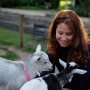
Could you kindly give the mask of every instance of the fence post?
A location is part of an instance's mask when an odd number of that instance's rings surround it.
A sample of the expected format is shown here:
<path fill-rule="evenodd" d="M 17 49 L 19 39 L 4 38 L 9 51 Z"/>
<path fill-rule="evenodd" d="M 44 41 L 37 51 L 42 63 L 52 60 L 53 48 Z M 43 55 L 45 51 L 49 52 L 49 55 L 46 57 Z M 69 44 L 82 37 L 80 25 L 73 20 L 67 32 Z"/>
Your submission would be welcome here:
<path fill-rule="evenodd" d="M 24 29 L 24 15 L 20 15 L 20 24 L 19 28 L 20 36 L 20 47 L 23 47 L 23 41 Z"/>

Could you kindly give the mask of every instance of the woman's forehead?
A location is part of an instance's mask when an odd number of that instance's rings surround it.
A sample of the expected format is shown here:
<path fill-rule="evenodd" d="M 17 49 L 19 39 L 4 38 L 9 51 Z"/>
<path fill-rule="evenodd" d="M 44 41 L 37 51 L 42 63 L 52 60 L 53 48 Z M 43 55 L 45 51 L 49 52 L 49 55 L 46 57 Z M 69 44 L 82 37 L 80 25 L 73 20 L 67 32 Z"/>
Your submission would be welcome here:
<path fill-rule="evenodd" d="M 57 31 L 61 31 L 72 32 L 72 31 L 67 24 L 63 23 L 59 23 L 61 24 L 58 24 L 57 29 Z"/>

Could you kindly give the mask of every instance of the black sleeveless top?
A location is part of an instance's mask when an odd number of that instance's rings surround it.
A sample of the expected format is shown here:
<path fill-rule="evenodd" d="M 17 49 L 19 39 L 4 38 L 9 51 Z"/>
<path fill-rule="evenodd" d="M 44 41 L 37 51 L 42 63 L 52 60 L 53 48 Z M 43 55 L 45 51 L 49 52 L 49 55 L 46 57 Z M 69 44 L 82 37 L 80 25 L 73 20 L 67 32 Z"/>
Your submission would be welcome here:
<path fill-rule="evenodd" d="M 82 69 L 87 70 L 87 73 L 83 75 L 75 74 L 71 82 L 66 84 L 65 87 L 66 88 L 70 88 L 72 90 L 86 90 L 90 89 L 90 60 L 87 61 L 89 62 L 84 62 L 87 64 L 84 66 L 79 68 Z M 62 67 L 59 62 L 59 58 L 66 62 L 67 62 L 67 60 L 69 48 L 62 48 L 60 51 L 59 57 L 58 55 L 56 58 L 55 58 L 47 52 L 47 53 L 49 57 L 49 59 L 53 65 L 53 69 L 52 72 L 56 71 L 55 70 L 55 65 L 59 71 L 60 73 L 62 69 L 63 71 L 63 67 Z M 90 54 L 90 46 L 89 44 L 88 51 L 89 56 Z"/>
<path fill-rule="evenodd" d="M 68 48 L 61 48 L 63 49 L 59 51 L 62 52 L 56 57 L 55 58 L 47 52 L 47 53 L 49 57 L 49 59 L 53 65 L 53 73 L 55 70 L 55 65 L 60 72 L 63 68 L 60 64 L 59 62 L 59 58 L 66 62 L 67 62 L 68 52 Z"/>

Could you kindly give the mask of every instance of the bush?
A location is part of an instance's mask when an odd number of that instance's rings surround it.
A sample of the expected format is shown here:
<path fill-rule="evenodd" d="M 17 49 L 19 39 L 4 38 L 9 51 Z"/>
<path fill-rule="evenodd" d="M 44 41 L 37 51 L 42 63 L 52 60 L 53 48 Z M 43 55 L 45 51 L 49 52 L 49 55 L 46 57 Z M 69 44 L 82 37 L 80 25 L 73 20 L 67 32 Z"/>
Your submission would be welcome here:
<path fill-rule="evenodd" d="M 89 17 L 90 17 L 90 0 L 84 0 L 80 1 L 80 4 L 79 5 L 74 7 L 73 10 L 75 10 L 80 16 Z"/>
<path fill-rule="evenodd" d="M 90 17 L 90 8 L 88 6 L 87 9 L 84 7 L 78 6 L 76 7 L 71 7 L 70 9 L 75 11 L 79 16 L 86 17 Z"/>

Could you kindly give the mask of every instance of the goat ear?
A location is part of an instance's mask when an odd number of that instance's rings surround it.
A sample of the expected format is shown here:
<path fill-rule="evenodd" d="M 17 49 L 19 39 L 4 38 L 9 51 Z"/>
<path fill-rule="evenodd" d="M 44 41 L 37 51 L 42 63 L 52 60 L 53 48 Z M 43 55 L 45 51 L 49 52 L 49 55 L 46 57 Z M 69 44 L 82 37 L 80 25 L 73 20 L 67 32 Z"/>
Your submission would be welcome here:
<path fill-rule="evenodd" d="M 66 62 L 65 62 L 60 59 L 59 58 L 59 62 L 64 68 L 65 69 L 67 65 Z"/>
<path fill-rule="evenodd" d="M 36 47 L 36 52 L 40 51 L 41 49 L 41 44 L 38 44 L 37 49 Z"/>
<path fill-rule="evenodd" d="M 69 80 L 69 82 L 71 82 L 73 77 L 73 75 L 72 75 Z"/>
<path fill-rule="evenodd" d="M 84 74 L 88 72 L 85 70 L 79 69 L 75 69 L 74 68 L 73 73 Z"/>

